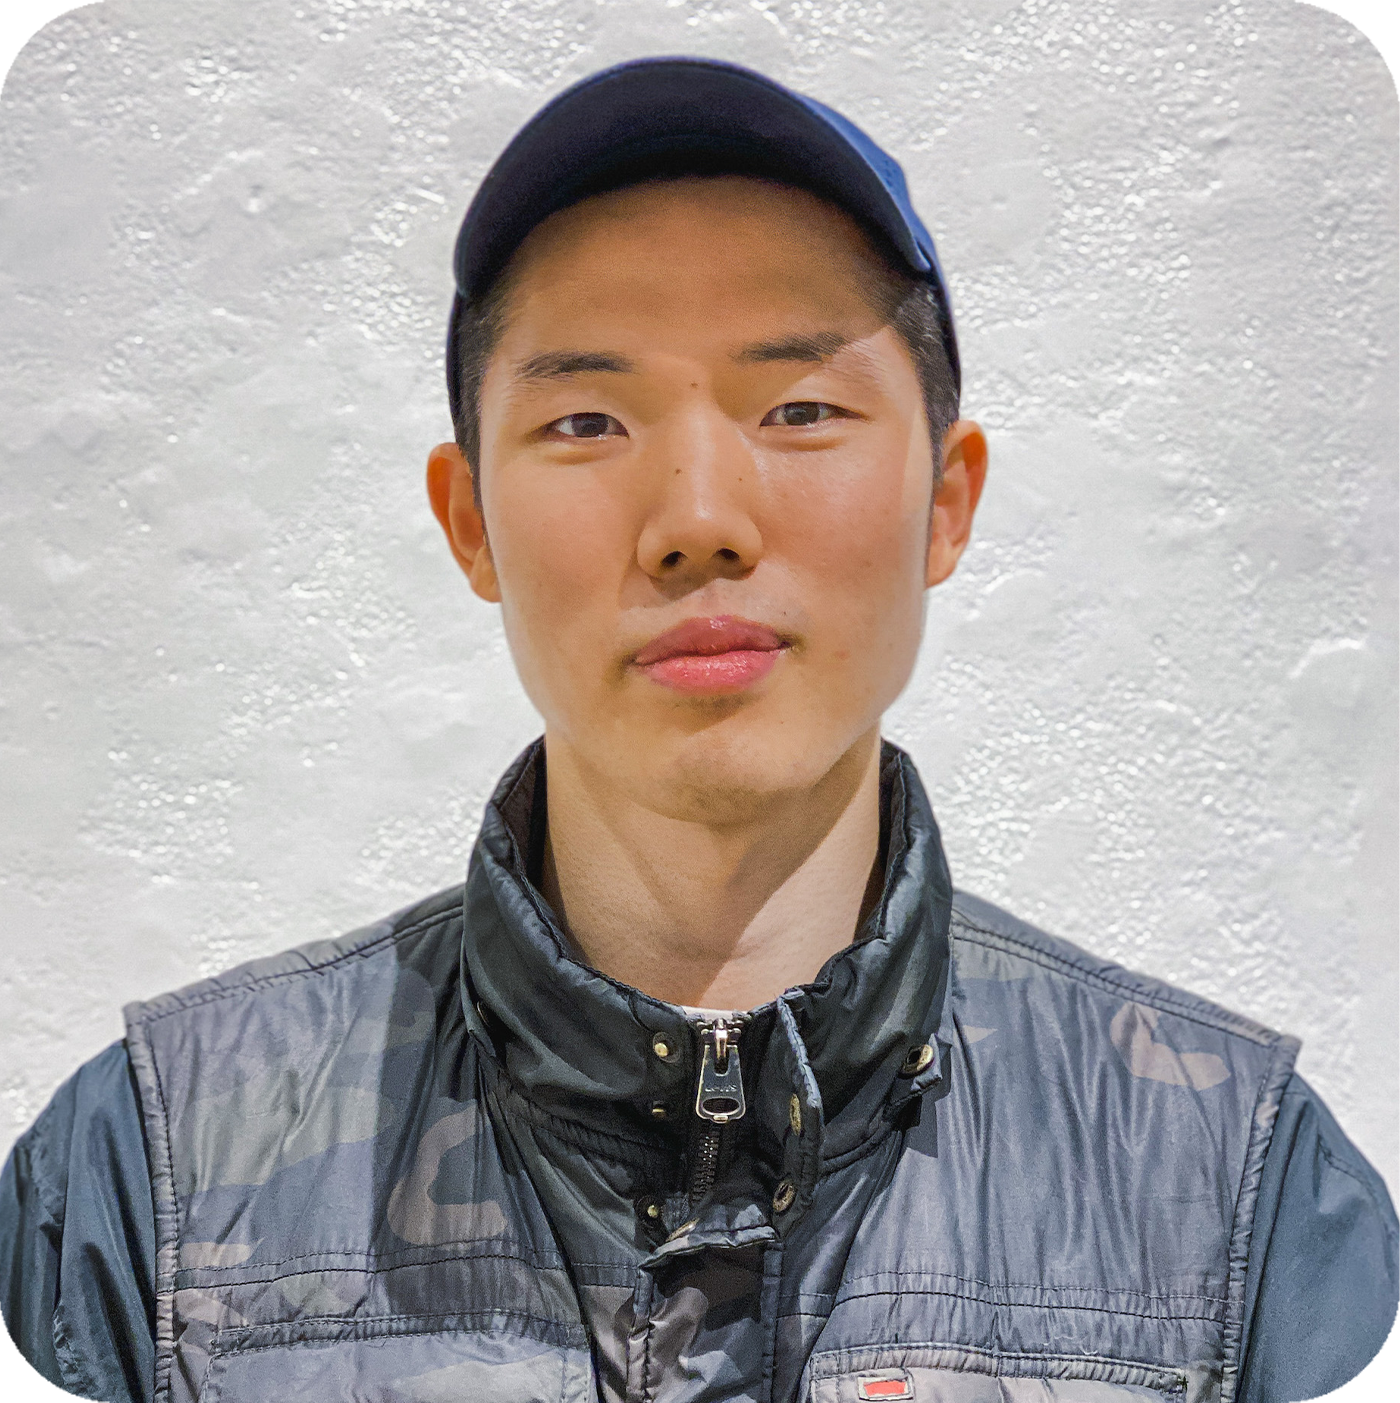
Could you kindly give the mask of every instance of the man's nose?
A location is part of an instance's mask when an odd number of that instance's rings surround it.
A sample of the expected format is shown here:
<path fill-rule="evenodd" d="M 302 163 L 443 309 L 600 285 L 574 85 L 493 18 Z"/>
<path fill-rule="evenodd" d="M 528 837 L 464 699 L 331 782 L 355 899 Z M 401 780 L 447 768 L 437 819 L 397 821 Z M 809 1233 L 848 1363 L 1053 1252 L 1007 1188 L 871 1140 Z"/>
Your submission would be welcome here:
<path fill-rule="evenodd" d="M 758 498 L 757 466 L 750 446 L 736 424 L 718 412 L 687 416 L 685 424 L 657 437 L 650 466 L 655 487 L 654 503 L 638 540 L 637 557 L 641 568 L 655 579 L 694 588 L 713 578 L 740 578 L 754 568 L 762 554 L 763 540 L 751 508 Z"/>

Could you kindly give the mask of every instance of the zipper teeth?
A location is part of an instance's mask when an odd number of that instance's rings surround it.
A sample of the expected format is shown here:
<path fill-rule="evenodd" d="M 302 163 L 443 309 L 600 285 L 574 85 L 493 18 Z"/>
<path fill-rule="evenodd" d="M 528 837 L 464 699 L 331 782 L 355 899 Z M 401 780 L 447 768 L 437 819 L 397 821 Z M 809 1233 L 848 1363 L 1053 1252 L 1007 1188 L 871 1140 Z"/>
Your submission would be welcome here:
<path fill-rule="evenodd" d="M 692 1207 L 705 1197 L 713 1186 L 717 1170 L 721 1133 L 718 1126 L 708 1129 L 697 1150 L 696 1163 L 691 1183 L 690 1198 Z"/>

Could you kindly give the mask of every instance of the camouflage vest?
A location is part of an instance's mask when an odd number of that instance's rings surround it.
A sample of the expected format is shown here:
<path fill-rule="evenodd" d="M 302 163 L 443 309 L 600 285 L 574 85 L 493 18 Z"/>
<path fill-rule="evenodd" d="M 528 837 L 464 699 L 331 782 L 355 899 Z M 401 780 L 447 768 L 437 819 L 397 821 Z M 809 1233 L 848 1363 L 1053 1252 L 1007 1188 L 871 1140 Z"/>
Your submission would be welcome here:
<path fill-rule="evenodd" d="M 732 1025 L 707 1023 L 580 965 L 527 875 L 542 772 L 538 745 L 512 767 L 487 810 L 466 883 L 352 936 L 264 960 L 126 1011 L 152 1163 L 158 1242 L 156 1399 L 163 1403 L 542 1401 L 685 1400 L 1156 1403 L 1233 1399 L 1240 1365 L 1245 1269 L 1262 1160 L 1297 1044 L 1193 997 L 1095 958 L 952 890 L 927 800 L 908 757 L 887 746 L 883 768 L 886 874 L 882 901 L 854 942 L 816 980 Z"/>

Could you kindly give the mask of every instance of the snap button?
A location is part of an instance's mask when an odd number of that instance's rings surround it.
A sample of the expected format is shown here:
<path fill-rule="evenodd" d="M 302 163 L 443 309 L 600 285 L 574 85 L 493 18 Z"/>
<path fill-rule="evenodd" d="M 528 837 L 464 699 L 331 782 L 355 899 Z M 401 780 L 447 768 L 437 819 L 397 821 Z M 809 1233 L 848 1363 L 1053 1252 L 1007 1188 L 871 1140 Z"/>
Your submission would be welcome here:
<path fill-rule="evenodd" d="M 656 1033 L 652 1040 L 652 1049 L 655 1055 L 661 1060 L 668 1063 L 673 1061 L 677 1055 L 677 1050 L 672 1044 L 668 1036 L 662 1033 Z"/>
<path fill-rule="evenodd" d="M 660 1223 L 662 1216 L 662 1206 L 656 1198 L 648 1197 L 638 1201 L 637 1207 L 639 1215 L 648 1223 L 655 1224 Z"/>
<path fill-rule="evenodd" d="M 653 1118 L 660 1121 L 665 1121 L 668 1117 L 668 1110 L 665 1104 L 661 1102 L 655 1102 L 651 1108 L 651 1114 Z"/>
<path fill-rule="evenodd" d="M 793 1133 L 800 1136 L 802 1132 L 802 1112 L 800 1100 L 794 1093 L 790 1098 L 789 1107 L 789 1121 Z"/>
<path fill-rule="evenodd" d="M 791 1207 L 796 1197 L 796 1186 L 791 1178 L 785 1178 L 779 1182 L 773 1197 L 773 1207 L 776 1213 L 784 1213 Z"/>
<path fill-rule="evenodd" d="M 909 1050 L 899 1070 L 901 1076 L 914 1076 L 926 1069 L 933 1062 L 934 1054 L 932 1046 L 926 1042 Z"/>
<path fill-rule="evenodd" d="M 697 1226 L 698 1219 L 691 1219 L 684 1223 L 670 1234 L 668 1240 L 675 1240 L 685 1236 Z"/>

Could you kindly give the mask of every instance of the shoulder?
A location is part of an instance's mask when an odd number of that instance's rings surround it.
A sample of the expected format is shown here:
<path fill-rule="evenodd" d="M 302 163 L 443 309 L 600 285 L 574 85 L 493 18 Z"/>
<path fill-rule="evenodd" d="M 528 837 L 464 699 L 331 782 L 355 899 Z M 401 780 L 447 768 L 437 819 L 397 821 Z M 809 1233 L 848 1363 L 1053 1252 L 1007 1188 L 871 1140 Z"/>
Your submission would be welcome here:
<path fill-rule="evenodd" d="M 1385 1180 L 1351 1141 L 1317 1091 L 1295 1072 L 1284 1088 L 1265 1177 L 1265 1194 L 1278 1205 L 1278 1215 L 1287 1224 L 1315 1217 L 1331 1232 L 1348 1229 L 1360 1220 L 1388 1243 L 1387 1268 L 1392 1299 L 1398 1287 L 1396 1255 L 1400 1226 Z"/>
<path fill-rule="evenodd" d="M 1317 1093 L 1295 1073 L 1283 1091 L 1272 1143 L 1262 1172 L 1255 1231 L 1249 1246 L 1245 1299 L 1246 1352 L 1241 1397 L 1247 1403 L 1269 1403 L 1324 1394 L 1348 1381 L 1375 1355 L 1393 1325 L 1400 1293 L 1396 1214 L 1383 1179 L 1351 1142 Z"/>
<path fill-rule="evenodd" d="M 20 1189 L 32 1194 L 47 1218 L 59 1228 L 63 1224 L 74 1165 L 80 1173 L 85 1167 L 104 1162 L 121 1171 L 132 1159 L 143 1158 L 139 1116 L 125 1043 L 117 1041 L 81 1066 L 55 1091 L 48 1104 L 14 1146 L 8 1172 L 18 1180 Z M 90 1153 L 104 1145 L 120 1148 L 116 1156 Z"/>
<path fill-rule="evenodd" d="M 82 1066 L 60 1087 L 32 1127 L 19 1139 L 0 1175 L 0 1311 L 21 1352 L 41 1374 L 67 1391 L 94 1398 L 133 1400 L 146 1396 L 140 1381 L 147 1376 L 152 1347 L 148 1323 L 154 1271 L 154 1220 L 146 1147 L 126 1047 L 117 1042 Z"/>
<path fill-rule="evenodd" d="M 959 893 L 954 899 L 950 931 L 952 954 L 951 1005 L 958 1052 L 1000 1116 L 1043 1115 L 1049 1102 L 1064 1122 L 1094 1126 L 1095 1154 L 1130 1176 L 1139 1172 L 1137 1155 L 1151 1153 L 1159 1175 L 1176 1176 L 1184 1186 L 1209 1158 L 1223 1198 L 1237 1205 L 1239 1242 L 1247 1237 L 1264 1156 L 1299 1047 L 1297 1040 L 1171 984 L 1134 972 L 1040 930 L 985 901 Z M 1108 1148 L 1137 1146 L 1118 1163 Z"/>
<path fill-rule="evenodd" d="M 166 1274 L 174 1272 L 173 1242 L 190 1231 L 191 1207 L 206 1190 L 237 1185 L 247 1195 L 300 1166 L 296 1193 L 280 1178 L 283 1206 L 311 1193 L 310 1166 L 360 1179 L 373 1173 L 372 1144 L 384 1129 L 413 1125 L 416 1103 L 441 1067 L 460 1067 L 465 1031 L 458 988 L 463 900 L 461 887 L 440 892 L 343 938 L 298 947 L 126 1009 L 128 1040 L 151 1156 L 152 1182 Z"/>
<path fill-rule="evenodd" d="M 1145 1281 L 1144 1291 L 1175 1290 L 1193 1272 L 1203 1296 L 1235 1302 L 1261 1196 L 1263 1170 L 1298 1047 L 1297 1040 L 1171 984 L 1137 973 L 1047 933 L 987 902 L 958 892 L 953 900 L 949 1103 L 967 1124 L 962 1136 L 999 1157 L 1001 1183 L 1012 1185 L 1006 1213 L 1028 1212 L 1017 1204 L 1094 1204 L 1090 1216 L 1104 1225 L 1093 1248 L 1121 1282 Z M 1069 1243 L 1066 1261 L 1080 1249 Z"/>
<path fill-rule="evenodd" d="M 171 1017 L 235 1001 L 295 999 L 299 988 L 329 980 L 373 980 L 389 974 L 398 966 L 440 966 L 455 961 L 461 929 L 463 890 L 460 885 L 436 893 L 371 924 L 334 939 L 314 941 L 239 965 L 219 974 L 125 1008 L 128 1030 L 147 1028 Z"/>
<path fill-rule="evenodd" d="M 1133 971 L 1042 930 L 991 903 L 963 892 L 954 894 L 950 931 L 956 976 L 961 985 L 974 989 L 983 984 L 1019 984 L 1031 1000 L 1072 997 L 1078 1007 L 1106 1007 L 1118 1021 L 1113 1041 L 1131 1043 L 1133 1028 L 1145 1023 L 1155 1028 L 1162 1014 L 1183 1019 L 1229 1038 L 1264 1049 L 1288 1052 L 1290 1069 L 1297 1040 L 1169 983 Z"/>

